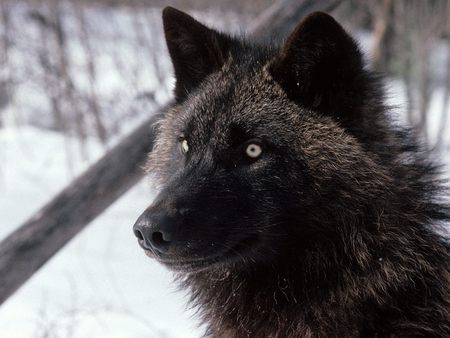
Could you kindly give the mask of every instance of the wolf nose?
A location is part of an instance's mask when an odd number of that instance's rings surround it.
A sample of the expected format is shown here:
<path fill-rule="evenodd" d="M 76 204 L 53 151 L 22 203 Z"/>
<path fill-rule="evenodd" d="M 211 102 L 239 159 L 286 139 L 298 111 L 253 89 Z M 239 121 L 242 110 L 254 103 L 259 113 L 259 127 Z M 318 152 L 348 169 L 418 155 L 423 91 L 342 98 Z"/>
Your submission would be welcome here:
<path fill-rule="evenodd" d="M 173 239 L 177 229 L 177 225 L 178 221 L 176 217 L 172 217 L 164 214 L 150 214 L 144 213 L 137 220 L 133 227 L 133 231 L 138 240 L 139 243 L 142 248 L 163 253 L 167 252 Z"/>

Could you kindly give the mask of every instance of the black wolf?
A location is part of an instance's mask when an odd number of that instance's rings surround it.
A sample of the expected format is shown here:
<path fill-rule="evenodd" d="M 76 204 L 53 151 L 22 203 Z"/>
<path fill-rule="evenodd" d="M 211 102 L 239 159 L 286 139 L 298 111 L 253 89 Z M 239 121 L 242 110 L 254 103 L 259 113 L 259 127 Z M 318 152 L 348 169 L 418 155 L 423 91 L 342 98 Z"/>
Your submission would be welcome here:
<path fill-rule="evenodd" d="M 163 11 L 164 29 L 176 76 L 176 104 L 161 120 L 154 149 L 149 157 L 148 169 L 158 183 L 159 194 L 135 224 L 134 231 L 146 253 L 174 271 L 183 285 L 191 290 L 193 304 L 198 306 L 214 337 L 382 337 L 407 336 L 450 337 L 450 245 L 439 233 L 438 226 L 449 220 L 449 211 L 439 199 L 442 189 L 433 164 L 427 160 L 410 134 L 389 122 L 389 110 L 383 102 L 383 90 L 379 79 L 365 67 L 358 45 L 333 18 L 323 13 L 313 13 L 304 19 L 281 46 L 259 45 L 209 29 L 189 16 L 172 8 Z"/>

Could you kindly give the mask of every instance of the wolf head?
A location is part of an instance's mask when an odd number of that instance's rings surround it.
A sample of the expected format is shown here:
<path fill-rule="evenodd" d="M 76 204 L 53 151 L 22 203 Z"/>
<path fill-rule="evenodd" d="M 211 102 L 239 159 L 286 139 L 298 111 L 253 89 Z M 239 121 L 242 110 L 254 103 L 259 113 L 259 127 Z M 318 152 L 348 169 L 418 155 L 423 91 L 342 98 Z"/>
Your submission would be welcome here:
<path fill-rule="evenodd" d="M 148 172 L 154 176 L 159 188 L 157 197 L 135 224 L 134 231 L 146 252 L 174 270 L 190 272 L 213 269 L 242 269 L 252 265 L 285 264 L 286 257 L 304 258 L 319 248 L 324 249 L 337 246 L 343 232 L 350 233 L 356 228 L 362 231 L 371 231 L 368 219 L 377 219 L 373 206 L 385 202 L 391 180 L 383 164 L 393 158 L 386 148 L 389 142 L 378 82 L 364 68 L 362 56 L 356 43 L 332 17 L 323 13 L 313 13 L 304 19 L 281 46 L 262 46 L 209 29 L 188 15 L 172 8 L 166 8 L 162 14 L 168 48 L 174 67 L 176 80 L 175 93 L 176 103 L 159 123 L 157 140 L 148 161 Z"/>

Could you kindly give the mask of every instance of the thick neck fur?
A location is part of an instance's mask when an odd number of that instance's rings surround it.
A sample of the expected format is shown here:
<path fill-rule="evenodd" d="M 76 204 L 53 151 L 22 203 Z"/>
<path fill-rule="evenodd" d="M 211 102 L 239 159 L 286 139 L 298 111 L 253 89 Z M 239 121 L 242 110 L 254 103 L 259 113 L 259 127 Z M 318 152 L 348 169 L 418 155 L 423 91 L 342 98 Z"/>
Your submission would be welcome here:
<path fill-rule="evenodd" d="M 273 267 L 266 263 L 253 265 L 246 269 L 218 269 L 187 276 L 183 282 L 191 289 L 193 302 L 201 307 L 201 312 L 210 324 L 210 328 L 215 337 L 279 337 L 298 336 L 300 331 L 304 337 L 336 336 L 341 337 L 358 336 L 371 334 L 405 334 L 435 332 L 443 336 L 450 331 L 450 296 L 447 289 L 450 279 L 448 259 L 448 248 L 433 234 L 423 227 L 412 223 L 403 223 L 374 235 L 364 231 L 352 231 L 342 234 L 341 243 L 329 243 L 330 247 L 323 246 L 310 251 L 300 258 L 292 258 Z M 423 311 L 432 311 L 427 316 L 434 316 L 434 328 L 415 319 L 424 317 Z M 427 303 L 427 292 L 437 293 L 433 298 L 438 297 L 441 309 Z M 392 331 L 386 332 L 377 332 L 378 323 L 382 322 L 385 328 L 387 321 L 391 322 Z M 272 322 L 271 326 L 261 324 Z M 440 264 L 430 264 L 439 260 Z"/>

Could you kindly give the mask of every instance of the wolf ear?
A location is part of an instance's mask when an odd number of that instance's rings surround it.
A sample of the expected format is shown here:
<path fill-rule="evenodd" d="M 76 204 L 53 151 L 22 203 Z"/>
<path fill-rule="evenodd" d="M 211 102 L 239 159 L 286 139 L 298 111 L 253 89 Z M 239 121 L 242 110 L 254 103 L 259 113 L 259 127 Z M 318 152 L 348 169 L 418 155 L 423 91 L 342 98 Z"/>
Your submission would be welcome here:
<path fill-rule="evenodd" d="M 278 55 L 270 66 L 271 75 L 282 87 L 290 98 L 302 106 L 310 109 L 344 118 L 352 118 L 348 116 L 342 116 L 353 113 L 357 104 L 359 79 L 364 72 L 362 56 L 356 43 L 332 17 L 325 13 L 317 12 L 311 14 L 304 19 L 290 35 Z"/>
<path fill-rule="evenodd" d="M 180 102 L 194 89 L 204 80 L 206 76 L 220 69 L 226 61 L 231 43 L 231 38 L 206 27 L 187 14 L 171 7 L 166 7 L 163 11 L 163 23 L 167 45 L 174 68 L 176 80 L 175 91 L 176 100 Z"/>

